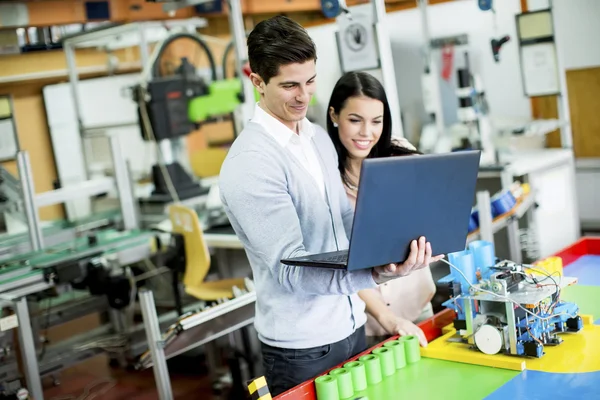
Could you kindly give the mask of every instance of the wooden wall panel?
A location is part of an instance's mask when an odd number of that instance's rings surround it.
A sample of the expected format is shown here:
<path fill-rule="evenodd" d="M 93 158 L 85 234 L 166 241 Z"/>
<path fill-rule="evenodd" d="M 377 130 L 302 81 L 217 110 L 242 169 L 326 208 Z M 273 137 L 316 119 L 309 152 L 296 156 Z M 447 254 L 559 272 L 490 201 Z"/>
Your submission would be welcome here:
<path fill-rule="evenodd" d="M 27 6 L 29 14 L 29 26 L 43 26 L 63 24 L 78 23 L 85 22 L 85 13 L 84 2 L 80 0 L 76 1 L 56 1 L 27 2 Z"/>
<path fill-rule="evenodd" d="M 573 143 L 575 156 L 580 158 L 589 157 L 600 157 L 600 67 L 575 70 L 571 70 L 567 71 L 567 82 L 573 139 Z"/>
<path fill-rule="evenodd" d="M 55 165 L 43 101 L 41 94 L 41 87 L 29 83 L 29 85 L 20 85 L 13 88 L 12 92 L 16 125 L 21 149 L 29 152 L 36 193 L 44 192 L 53 189 L 53 183 L 57 177 Z M 62 205 L 56 205 L 39 209 L 40 219 L 45 220 L 64 218 L 64 210 Z M 17 174 L 16 162 L 3 163 L 12 174 Z M 0 87 L 0 92 L 4 91 Z"/>
<path fill-rule="evenodd" d="M 543 96 L 531 98 L 532 116 L 535 119 L 558 119 L 558 107 L 557 96 Z M 560 130 L 556 130 L 546 135 L 546 147 L 559 148 L 561 147 Z"/>

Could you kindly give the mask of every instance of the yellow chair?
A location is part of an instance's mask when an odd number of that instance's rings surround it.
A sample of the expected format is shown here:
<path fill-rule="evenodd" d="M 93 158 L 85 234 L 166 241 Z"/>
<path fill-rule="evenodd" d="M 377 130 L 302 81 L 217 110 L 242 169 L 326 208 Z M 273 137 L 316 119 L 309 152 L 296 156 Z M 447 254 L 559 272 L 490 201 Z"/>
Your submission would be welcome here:
<path fill-rule="evenodd" d="M 216 281 L 204 281 L 207 275 L 210 267 L 211 257 L 203 236 L 203 232 L 197 215 L 195 211 L 185 206 L 179 205 L 171 205 L 169 208 L 169 213 L 172 226 L 172 232 L 183 235 L 186 258 L 186 262 L 185 271 L 183 279 L 184 288 L 186 293 L 198 299 L 206 301 L 212 301 L 220 299 L 233 297 L 233 286 L 237 286 L 240 289 L 244 289 L 245 285 L 244 278 L 223 279 Z"/>

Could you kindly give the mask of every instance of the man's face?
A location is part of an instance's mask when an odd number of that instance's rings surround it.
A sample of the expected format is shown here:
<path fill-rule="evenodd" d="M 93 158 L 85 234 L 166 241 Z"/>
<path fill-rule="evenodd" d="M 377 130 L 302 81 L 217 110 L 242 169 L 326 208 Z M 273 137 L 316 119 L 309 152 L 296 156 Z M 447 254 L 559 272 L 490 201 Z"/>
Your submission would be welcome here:
<path fill-rule="evenodd" d="M 297 122 L 305 118 L 309 103 L 316 88 L 316 65 L 314 59 L 301 64 L 297 63 L 281 66 L 278 75 L 271 78 L 267 85 L 257 74 L 253 73 L 251 77 L 253 83 L 261 95 L 260 104 L 265 111 L 276 118 L 295 132 L 296 130 Z"/>

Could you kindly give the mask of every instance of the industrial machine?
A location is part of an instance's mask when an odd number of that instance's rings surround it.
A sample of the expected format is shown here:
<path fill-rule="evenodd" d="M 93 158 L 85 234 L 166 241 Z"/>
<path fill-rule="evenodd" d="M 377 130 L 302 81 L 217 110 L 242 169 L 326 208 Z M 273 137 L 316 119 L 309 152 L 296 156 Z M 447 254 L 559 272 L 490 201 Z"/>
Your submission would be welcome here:
<path fill-rule="evenodd" d="M 202 39 L 194 33 L 178 32 L 170 35 L 157 46 L 142 76 L 142 82 L 132 89 L 133 99 L 137 103 L 139 120 L 144 140 L 156 142 L 159 147 L 158 163 L 152 167 L 152 177 L 155 188 L 148 201 L 154 203 L 168 203 L 200 196 L 208 193 L 208 188 L 203 188 L 191 175 L 177 159 L 177 146 L 179 140 L 198 128 L 200 124 L 222 116 L 231 115 L 244 99 L 240 96 L 241 84 L 239 79 L 217 80 L 215 63 L 210 49 Z M 160 64 L 166 49 L 180 39 L 192 40 L 206 55 L 208 61 L 210 78 L 206 79 L 200 76 L 195 65 L 186 57 L 181 57 L 179 65 L 166 73 Z"/>
<path fill-rule="evenodd" d="M 560 334 L 568 332 L 577 332 L 582 329 L 583 324 L 577 304 L 563 301 L 560 297 L 562 288 L 575 283 L 576 279 L 562 276 L 562 266 L 550 270 L 540 265 L 518 264 L 507 260 L 496 262 L 493 243 L 478 241 L 470 244 L 467 250 L 449 254 L 448 263 L 452 268 L 452 273 L 441 280 L 451 286 L 452 297 L 442 305 L 457 312 L 454 324 L 457 334 L 452 340 L 461 342 L 471 346 L 476 350 L 490 355 L 502 353 L 509 355 L 534 357 L 538 358 L 543 356 L 545 346 L 559 345 L 563 341 Z"/>

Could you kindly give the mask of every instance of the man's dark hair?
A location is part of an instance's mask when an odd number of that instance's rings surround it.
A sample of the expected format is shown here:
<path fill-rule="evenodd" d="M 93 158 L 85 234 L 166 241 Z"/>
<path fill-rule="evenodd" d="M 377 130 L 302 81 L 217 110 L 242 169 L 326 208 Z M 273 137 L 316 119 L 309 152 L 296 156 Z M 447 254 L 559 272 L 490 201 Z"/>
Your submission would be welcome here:
<path fill-rule="evenodd" d="M 278 74 L 281 66 L 297 63 L 302 63 L 317 59 L 315 44 L 304 28 L 290 18 L 283 16 L 276 16 L 258 23 L 249 35 L 247 40 L 249 61 L 251 70 L 262 78 L 267 85 L 270 79 Z"/>

